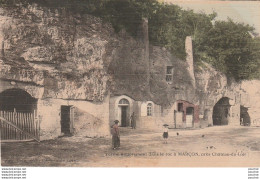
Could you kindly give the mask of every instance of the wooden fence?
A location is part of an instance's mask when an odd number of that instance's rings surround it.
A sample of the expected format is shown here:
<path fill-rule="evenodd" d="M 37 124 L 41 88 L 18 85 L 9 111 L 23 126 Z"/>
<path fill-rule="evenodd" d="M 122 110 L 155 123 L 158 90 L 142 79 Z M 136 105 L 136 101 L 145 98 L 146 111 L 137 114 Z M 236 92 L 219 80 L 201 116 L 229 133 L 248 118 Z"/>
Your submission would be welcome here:
<path fill-rule="evenodd" d="M 0 111 L 0 119 L 1 139 L 3 141 L 18 140 L 22 141 L 23 140 L 33 140 L 40 141 L 40 125 L 39 120 L 37 120 L 35 113 L 29 113 L 15 112 L 17 111 L 12 112 L 4 111 Z"/>

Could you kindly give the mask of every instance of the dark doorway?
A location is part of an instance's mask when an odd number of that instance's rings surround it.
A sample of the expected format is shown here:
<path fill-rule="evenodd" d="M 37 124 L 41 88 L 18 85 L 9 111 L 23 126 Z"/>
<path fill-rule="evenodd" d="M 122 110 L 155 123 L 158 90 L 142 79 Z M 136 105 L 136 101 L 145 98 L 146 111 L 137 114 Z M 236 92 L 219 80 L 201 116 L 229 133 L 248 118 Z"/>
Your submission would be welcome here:
<path fill-rule="evenodd" d="M 74 108 L 71 106 L 61 106 L 61 132 L 65 134 L 66 135 L 73 135 L 74 129 Z"/>
<path fill-rule="evenodd" d="M 127 125 L 127 106 L 121 106 L 121 125 L 122 127 L 126 127 Z"/>
<path fill-rule="evenodd" d="M 215 105 L 213 109 L 213 117 L 212 115 L 213 121 L 213 125 L 228 125 L 229 112 L 230 110 L 229 98 L 225 97 L 224 97 L 220 99 Z"/>
<path fill-rule="evenodd" d="M 186 114 L 189 115 L 193 115 L 194 111 L 194 108 L 193 107 L 190 107 L 186 108 Z"/>
<path fill-rule="evenodd" d="M 183 110 L 183 103 L 178 103 L 178 112 L 182 112 Z"/>
<path fill-rule="evenodd" d="M 1 93 L 0 94 L 0 110 L 3 111 L 8 111 L 13 112 L 14 110 L 14 109 L 18 112 L 28 112 L 33 113 L 35 109 L 36 111 L 37 105 L 37 99 L 33 98 L 30 94 L 25 91 L 21 89 L 10 89 L 6 90 Z"/>
<path fill-rule="evenodd" d="M 251 121 L 250 116 L 248 112 L 248 108 L 244 107 L 245 106 L 240 106 L 240 125 L 245 126 L 249 126 L 251 125 Z"/>
<path fill-rule="evenodd" d="M 193 107 L 189 107 L 187 108 L 186 109 L 186 127 L 193 127 L 193 123 L 194 109 Z"/>

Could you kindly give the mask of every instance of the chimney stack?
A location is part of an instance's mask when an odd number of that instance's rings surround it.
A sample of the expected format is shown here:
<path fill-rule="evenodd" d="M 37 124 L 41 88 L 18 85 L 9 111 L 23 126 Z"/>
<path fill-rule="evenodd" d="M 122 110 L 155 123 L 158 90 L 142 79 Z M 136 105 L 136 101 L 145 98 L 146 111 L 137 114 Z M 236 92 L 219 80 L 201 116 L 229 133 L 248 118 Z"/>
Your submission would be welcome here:
<path fill-rule="evenodd" d="M 137 36 L 142 44 L 143 44 L 143 61 L 146 62 L 145 64 L 147 68 L 147 84 L 149 87 L 150 79 L 150 75 L 151 67 L 149 55 L 150 51 L 149 53 L 149 41 L 148 24 L 148 20 L 147 18 L 143 18 L 139 28 Z"/>
<path fill-rule="evenodd" d="M 191 82 L 192 82 L 193 87 L 195 87 L 195 81 L 194 68 L 193 55 L 192 40 L 191 36 L 187 36 L 185 42 L 185 47 L 186 53 L 187 57 L 186 55 L 186 60 L 188 64 L 188 71 L 192 80 Z"/>

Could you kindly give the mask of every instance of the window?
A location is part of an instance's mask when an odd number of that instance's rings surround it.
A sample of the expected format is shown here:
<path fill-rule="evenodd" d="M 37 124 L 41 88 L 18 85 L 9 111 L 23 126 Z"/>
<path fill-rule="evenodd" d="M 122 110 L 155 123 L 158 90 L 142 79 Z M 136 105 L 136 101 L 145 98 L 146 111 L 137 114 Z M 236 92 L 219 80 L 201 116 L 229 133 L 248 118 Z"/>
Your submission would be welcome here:
<path fill-rule="evenodd" d="M 149 103 L 147 105 L 147 116 L 152 116 L 152 105 L 153 104 Z"/>
<path fill-rule="evenodd" d="M 172 83 L 173 73 L 173 67 L 171 66 L 167 66 L 166 73 L 166 82 L 168 83 Z"/>
<path fill-rule="evenodd" d="M 119 105 L 129 105 L 129 101 L 126 99 L 122 99 L 119 101 Z"/>
<path fill-rule="evenodd" d="M 182 112 L 183 110 L 183 103 L 178 103 L 178 112 Z"/>
<path fill-rule="evenodd" d="M 186 114 L 189 115 L 193 115 L 194 111 L 194 108 L 193 107 L 190 107 L 186 108 Z"/>

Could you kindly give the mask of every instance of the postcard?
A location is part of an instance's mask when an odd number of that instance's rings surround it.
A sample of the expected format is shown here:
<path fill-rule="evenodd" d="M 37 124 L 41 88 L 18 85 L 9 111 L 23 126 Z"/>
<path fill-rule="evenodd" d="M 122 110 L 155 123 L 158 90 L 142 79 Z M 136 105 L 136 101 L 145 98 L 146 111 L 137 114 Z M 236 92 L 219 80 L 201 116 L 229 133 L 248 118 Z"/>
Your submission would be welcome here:
<path fill-rule="evenodd" d="M 45 0 L 14 1 L 2 0 L 0 4 L 0 105 L 1 167 L 185 167 L 260 167 L 260 27 L 260 1 L 212 1 L 100 0 L 83 0 L 79 1 Z"/>

